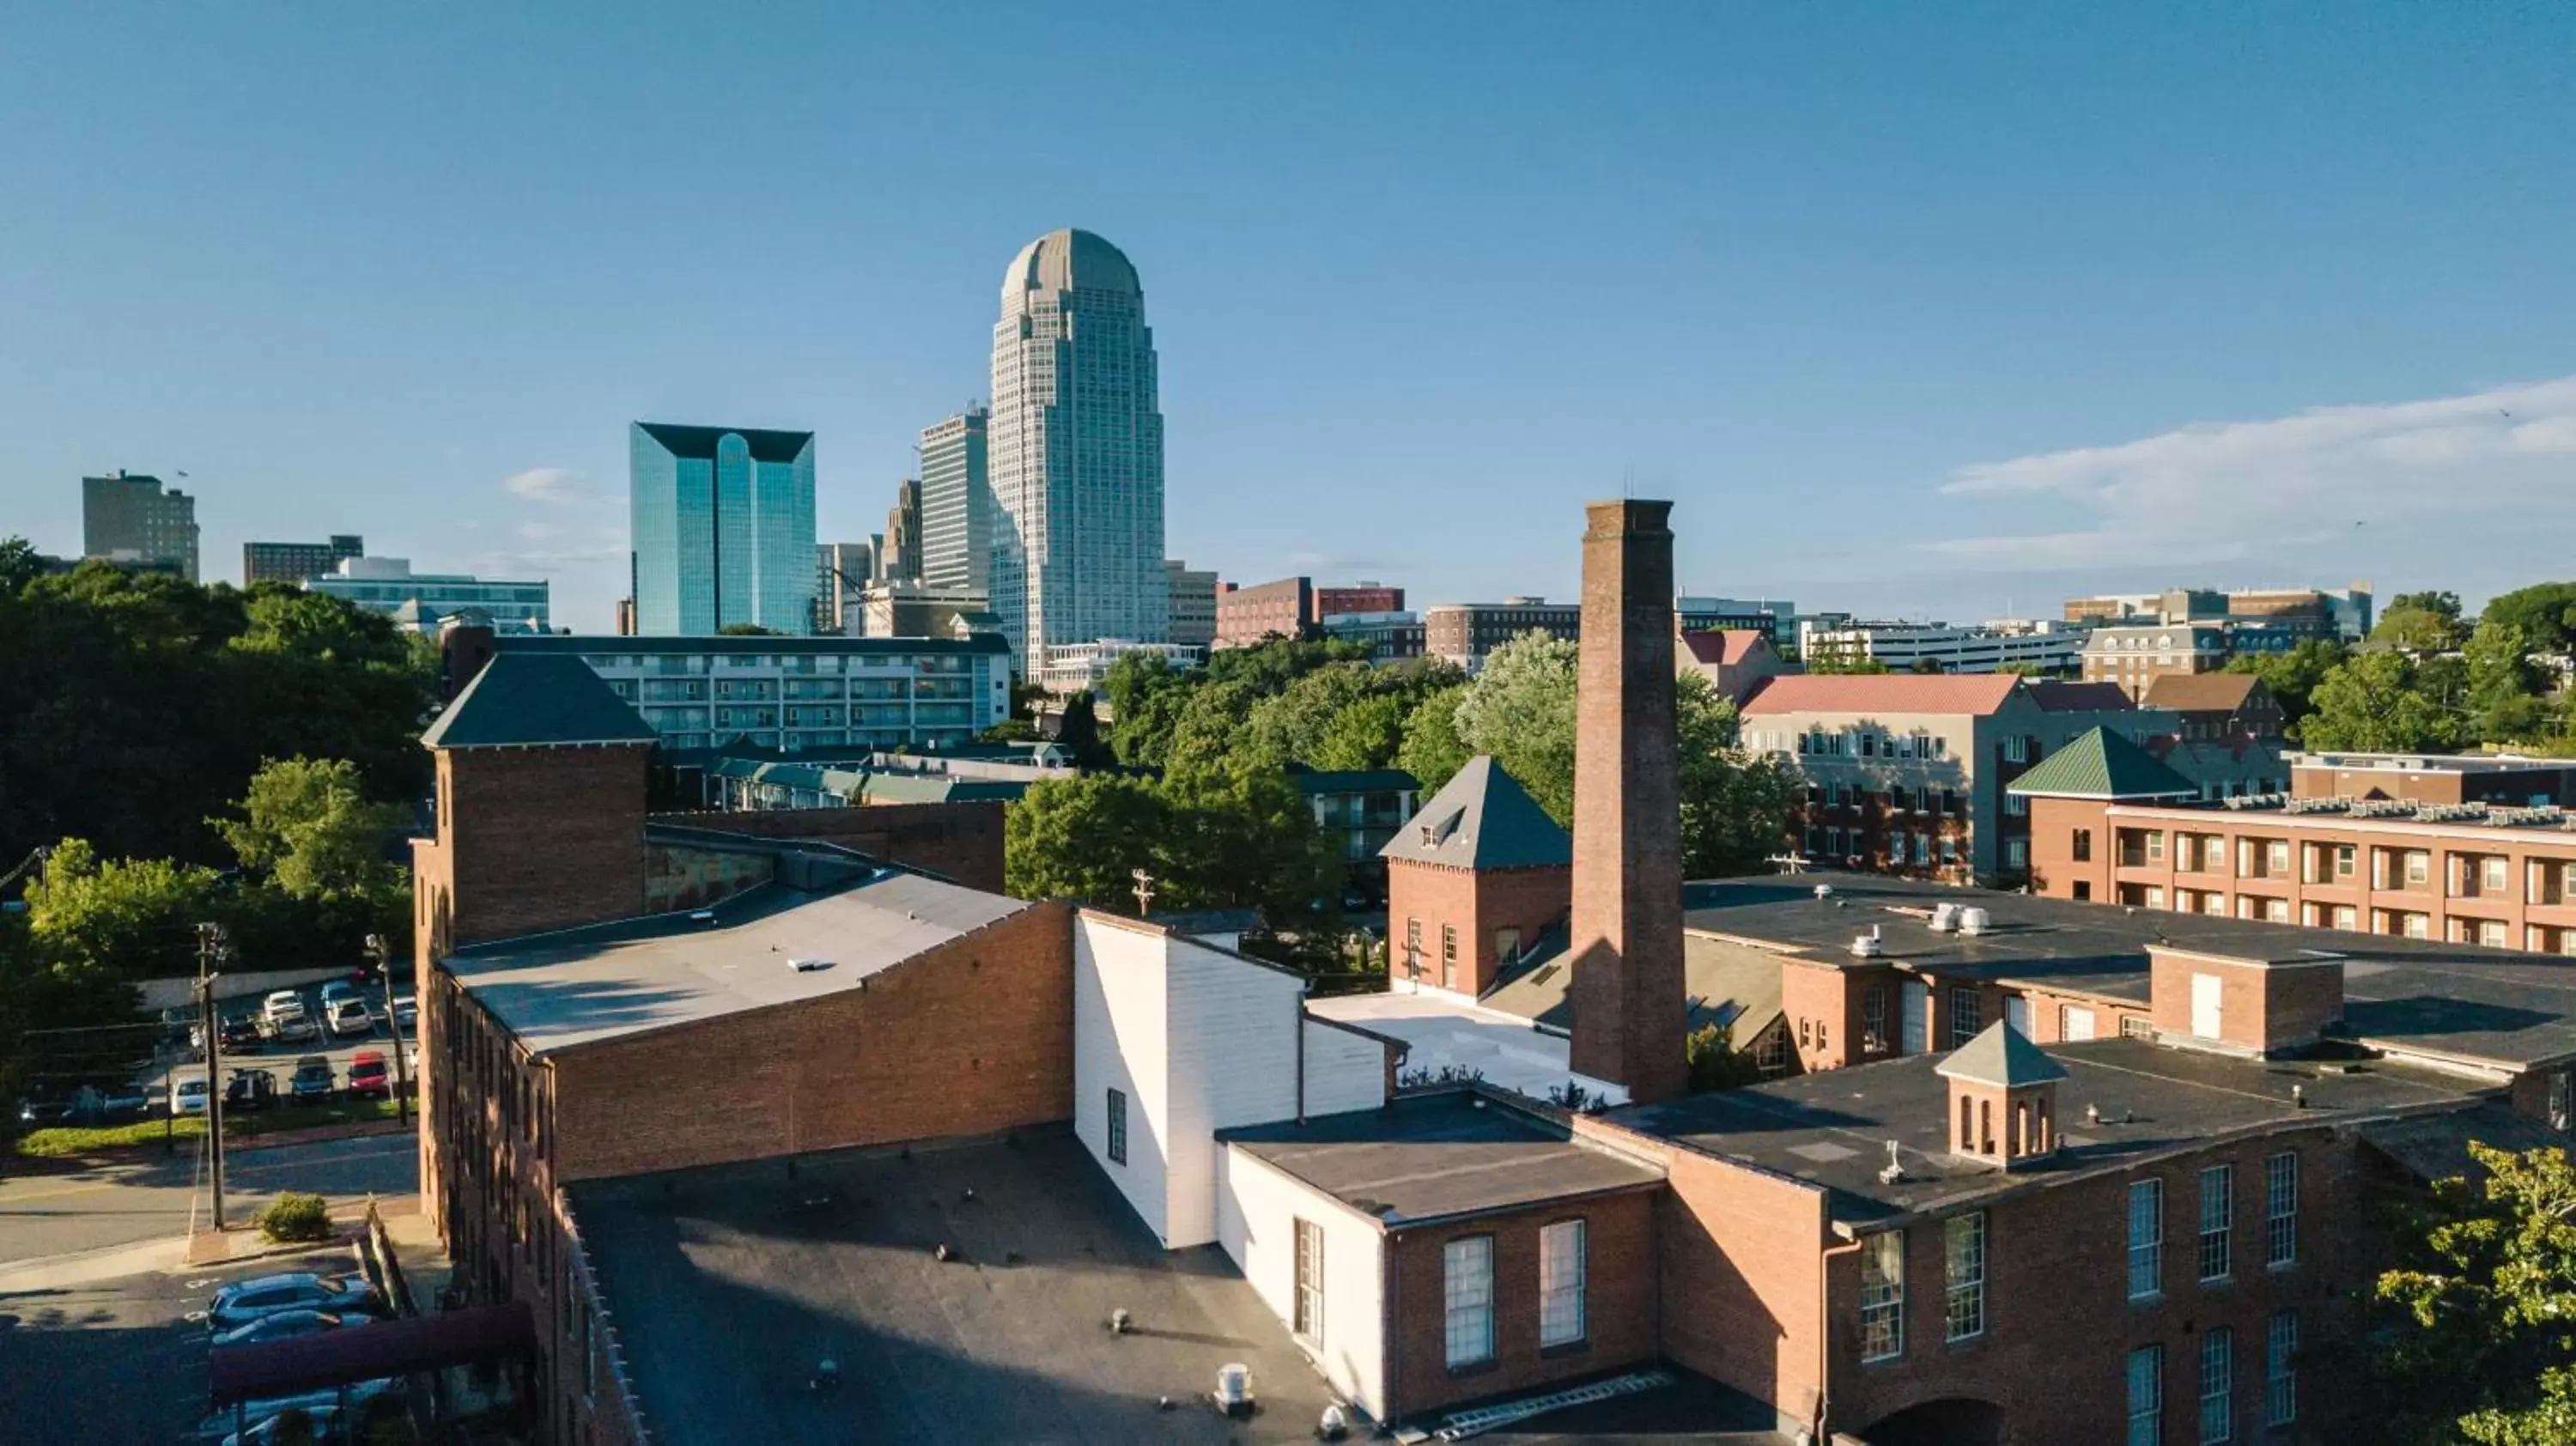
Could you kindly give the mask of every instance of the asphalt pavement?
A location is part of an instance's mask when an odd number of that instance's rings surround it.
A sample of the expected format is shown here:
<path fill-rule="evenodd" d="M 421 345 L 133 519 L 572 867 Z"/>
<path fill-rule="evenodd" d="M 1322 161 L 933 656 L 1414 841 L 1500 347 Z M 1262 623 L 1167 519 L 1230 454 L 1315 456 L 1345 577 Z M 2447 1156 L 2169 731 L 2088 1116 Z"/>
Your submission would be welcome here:
<path fill-rule="evenodd" d="M 208 1336 L 204 1325 L 187 1317 L 203 1310 L 217 1285 L 287 1269 L 346 1269 L 346 1250 L 305 1260 L 250 1262 L 197 1273 L 158 1270 L 77 1284 L 0 1290 L 0 1441 L 35 1443 L 110 1442 L 163 1443 L 183 1440 L 209 1411 Z"/>
<path fill-rule="evenodd" d="M 384 1054 L 391 1070 L 393 1032 L 385 1017 L 381 985 L 360 986 L 359 999 L 369 1008 L 371 1027 L 366 1034 L 335 1035 L 324 1025 L 320 983 L 292 991 L 301 998 L 306 1016 L 319 1032 L 315 1039 L 295 1043 L 265 1041 L 249 1049 L 226 1048 L 221 1053 L 221 1068 L 226 1079 L 238 1068 L 263 1068 L 274 1072 L 282 1095 L 300 1059 L 319 1054 L 330 1061 L 336 1084 L 345 1089 L 350 1062 L 360 1051 L 371 1050 Z M 164 1050 L 164 1060 L 141 1078 L 157 1101 L 167 1100 L 170 1078 L 202 1075 L 207 1067 L 202 1055 L 191 1058 L 186 1050 Z M 219 1016 L 227 1020 L 256 1019 L 262 1014 L 263 996 L 220 1001 Z M 401 1028 L 406 1048 L 415 1042 L 416 1017 Z M 398 991 L 403 1004 L 411 1002 L 408 988 Z"/>
<path fill-rule="evenodd" d="M 93 1251 L 185 1235 L 194 1216 L 202 1224 L 209 1208 L 200 1141 L 182 1141 L 175 1154 L 0 1179 L 0 1265 Z M 226 1152 L 228 1219 L 247 1220 L 283 1190 L 310 1191 L 337 1202 L 412 1193 L 419 1189 L 416 1135 L 393 1133 L 249 1149 L 237 1142 Z"/>

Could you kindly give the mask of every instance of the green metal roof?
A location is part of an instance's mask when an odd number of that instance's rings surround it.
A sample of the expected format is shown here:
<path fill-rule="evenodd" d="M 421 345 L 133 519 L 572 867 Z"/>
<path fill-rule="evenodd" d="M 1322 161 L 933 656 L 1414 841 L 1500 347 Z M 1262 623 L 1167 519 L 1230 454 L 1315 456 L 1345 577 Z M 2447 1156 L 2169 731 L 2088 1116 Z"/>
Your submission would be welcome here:
<path fill-rule="evenodd" d="M 1497 869 L 1566 866 L 1572 862 L 1570 837 L 1491 756 L 1479 754 L 1429 800 L 1380 852 L 1381 857 L 1475 869 Z"/>
<path fill-rule="evenodd" d="M 1937 1075 L 2005 1088 L 2013 1088 L 2066 1079 L 2069 1072 L 2007 1022 L 1997 1021 L 1934 1068 Z"/>
<path fill-rule="evenodd" d="M 2199 788 L 2125 736 L 2099 726 L 2068 743 L 2007 785 L 2012 794 L 2097 799 L 2143 799 L 2198 796 Z"/>
<path fill-rule="evenodd" d="M 434 750 L 478 747 L 653 744 L 656 732 L 577 656 L 553 654 L 504 652 L 496 654 L 421 736 L 423 745 Z"/>

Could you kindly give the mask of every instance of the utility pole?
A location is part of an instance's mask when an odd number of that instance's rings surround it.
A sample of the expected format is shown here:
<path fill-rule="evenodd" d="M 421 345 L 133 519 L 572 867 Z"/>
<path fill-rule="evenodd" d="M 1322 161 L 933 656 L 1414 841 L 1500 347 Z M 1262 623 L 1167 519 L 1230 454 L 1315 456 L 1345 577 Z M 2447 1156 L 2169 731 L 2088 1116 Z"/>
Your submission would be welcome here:
<path fill-rule="evenodd" d="M 389 941 L 384 934 L 369 934 L 365 942 L 382 976 L 388 1025 L 391 1037 L 399 1116 L 407 1129 L 411 1122 L 411 1089 L 401 1024 L 395 1005 L 394 986 L 389 964 Z"/>
<path fill-rule="evenodd" d="M 207 1108 L 213 1228 L 219 1233 L 225 1230 L 223 1156 L 224 1089 L 220 1080 L 220 1017 L 214 987 L 221 974 L 214 966 L 229 960 L 228 930 L 220 923 L 208 922 L 197 925 L 200 971 L 199 988 L 201 1015 L 205 1032 L 208 1077 Z"/>
<path fill-rule="evenodd" d="M 1150 903 L 1155 894 L 1154 879 L 1147 869 L 1137 868 L 1131 871 L 1134 882 L 1134 891 L 1139 907 L 1139 918 L 1145 917 L 1150 912 Z"/>

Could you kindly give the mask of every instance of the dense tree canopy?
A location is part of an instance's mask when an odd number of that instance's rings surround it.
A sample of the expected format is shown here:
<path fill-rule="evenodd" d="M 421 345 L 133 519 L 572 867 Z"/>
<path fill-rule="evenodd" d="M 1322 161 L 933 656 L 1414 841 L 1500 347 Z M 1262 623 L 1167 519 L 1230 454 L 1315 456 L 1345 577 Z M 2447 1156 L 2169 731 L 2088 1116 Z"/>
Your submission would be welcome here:
<path fill-rule="evenodd" d="M 2379 1370 L 2388 1395 L 2388 1440 L 2405 1443 L 2473 1442 L 2488 1446 L 2554 1446 L 2576 1439 L 2576 1173 L 2559 1147 L 2516 1155 L 2472 1142 L 2469 1148 L 2483 1179 L 2443 1181 L 2406 1230 L 2404 1264 L 2379 1276 L 2377 1293 L 2393 1320 L 2379 1338 Z"/>
<path fill-rule="evenodd" d="M 2466 635 L 2460 601 L 2455 592 L 2411 592 L 2396 596 L 2382 612 L 2371 634 L 2371 641 L 2420 652 L 2439 652 L 2456 648 Z"/>
<path fill-rule="evenodd" d="M 2537 652 L 2566 653 L 2576 649 L 2576 582 L 2549 582 L 2507 592 L 2489 600 L 2480 614 L 2480 623 L 2520 627 L 2528 645 Z"/>
<path fill-rule="evenodd" d="M 2295 730 L 2313 709 L 2312 694 L 2324 677 L 2347 658 L 2349 652 L 2340 644 L 2329 639 L 2310 638 L 2281 653 L 2244 653 L 2229 660 L 2225 671 L 2257 675 L 2282 709 L 2285 723 Z"/>
<path fill-rule="evenodd" d="M 2430 662 L 2420 664 L 2404 651 L 2375 649 L 2361 652 L 2326 673 L 2311 692 L 2312 713 L 2301 725 L 2301 739 L 2308 748 L 2368 751 L 2444 750 L 2457 745 L 2461 732 L 2454 702 L 2436 692 L 2444 673 Z"/>
<path fill-rule="evenodd" d="M 64 575 L 28 577 L 13 563 L 0 570 L 0 728 L 0 859 L 73 835 L 90 839 L 101 856 L 219 863 L 227 852 L 210 819 L 243 794 L 263 759 L 300 756 L 348 760 L 370 799 L 404 803 L 427 791 L 429 759 L 415 739 L 433 697 L 434 655 L 383 618 L 334 598 L 272 583 L 244 591 L 90 563 Z"/>

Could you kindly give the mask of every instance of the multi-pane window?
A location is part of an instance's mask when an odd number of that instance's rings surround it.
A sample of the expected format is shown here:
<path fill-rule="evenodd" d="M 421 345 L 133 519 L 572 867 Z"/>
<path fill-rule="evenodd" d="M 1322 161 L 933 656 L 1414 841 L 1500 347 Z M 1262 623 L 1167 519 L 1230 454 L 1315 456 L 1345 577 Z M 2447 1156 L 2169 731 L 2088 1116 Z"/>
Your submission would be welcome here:
<path fill-rule="evenodd" d="M 1312 1343 L 1322 1344 L 1324 1325 L 1324 1238 L 1318 1223 L 1300 1218 L 1295 1220 L 1294 1247 L 1295 1292 L 1292 1326 L 1295 1336 Z"/>
<path fill-rule="evenodd" d="M 2198 1278 L 2204 1282 L 2227 1279 L 2232 1273 L 2232 1166 L 2220 1165 L 2204 1169 L 2200 1174 L 2200 1200 L 2198 1250 Z"/>
<path fill-rule="evenodd" d="M 2224 1327 L 2213 1327 L 2202 1336 L 2200 1354 L 2199 1442 L 2204 1446 L 2221 1446 L 2234 1438 L 2233 1383 L 2234 1357 L 2232 1331 Z"/>
<path fill-rule="evenodd" d="M 1865 1362 L 1901 1357 L 1904 1349 L 1904 1231 L 1890 1231 L 1865 1238 L 1861 1251 L 1861 1354 Z"/>
<path fill-rule="evenodd" d="M 1106 1116 L 1106 1152 L 1111 1162 L 1124 1165 L 1127 1161 L 1127 1095 L 1119 1089 L 1111 1088 L 1107 1090 Z"/>
<path fill-rule="evenodd" d="M 2290 1425 L 2297 1420 L 2297 1382 L 2295 1366 L 2299 1335 L 2299 1323 L 2296 1311 L 2274 1313 L 2266 1325 L 2265 1423 L 2270 1426 Z"/>
<path fill-rule="evenodd" d="M 1863 1001 L 1863 1025 L 1864 1047 L 1882 1049 L 1886 1047 L 1888 1039 L 1886 1027 L 1886 999 L 1885 986 L 1871 985 L 1865 989 Z"/>
<path fill-rule="evenodd" d="M 2127 1446 L 2162 1446 L 2163 1350 L 2159 1344 L 2135 1348 L 2128 1353 L 2126 1365 L 2127 1389 Z"/>
<path fill-rule="evenodd" d="M 1444 986 L 1453 986 L 1455 982 L 1455 968 L 1457 957 L 1457 934 L 1455 926 L 1444 924 L 1441 929 L 1441 977 Z"/>
<path fill-rule="evenodd" d="M 2265 1164 L 2266 1216 L 2266 1265 L 2272 1269 L 2294 1265 L 2297 1258 L 2297 1220 L 2299 1180 L 2298 1155 L 2285 1151 L 2267 1158 Z"/>
<path fill-rule="evenodd" d="M 2153 1178 L 2134 1181 L 2129 1188 L 2128 1221 L 2128 1296 L 2132 1300 L 2156 1296 L 2160 1290 L 2163 1219 L 2162 1180 Z"/>
<path fill-rule="evenodd" d="M 1490 1235 L 1451 1240 L 1443 1247 L 1446 1363 L 1452 1369 L 1482 1363 L 1494 1357 L 1492 1242 Z"/>
<path fill-rule="evenodd" d="M 1586 1223 L 1580 1219 L 1550 1223 L 1540 1231 L 1540 1343 L 1543 1348 L 1578 1343 L 1586 1339 L 1588 1328 L 1586 1310 Z"/>
<path fill-rule="evenodd" d="M 1973 1040 L 1983 1027 L 1981 998 L 1973 987 L 1958 986 L 1950 989 L 1950 1043 L 1952 1048 L 1963 1046 Z"/>
<path fill-rule="evenodd" d="M 1984 1334 L 1987 1239 L 1987 1215 L 1982 1210 L 1945 1221 L 1945 1304 L 1946 1340 L 1965 1340 Z"/>

